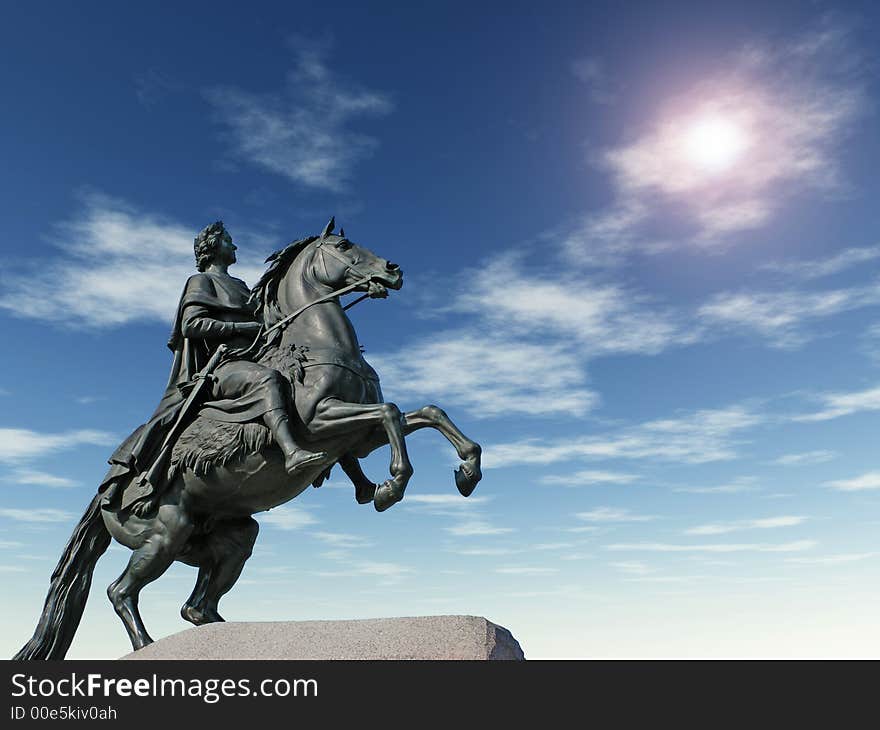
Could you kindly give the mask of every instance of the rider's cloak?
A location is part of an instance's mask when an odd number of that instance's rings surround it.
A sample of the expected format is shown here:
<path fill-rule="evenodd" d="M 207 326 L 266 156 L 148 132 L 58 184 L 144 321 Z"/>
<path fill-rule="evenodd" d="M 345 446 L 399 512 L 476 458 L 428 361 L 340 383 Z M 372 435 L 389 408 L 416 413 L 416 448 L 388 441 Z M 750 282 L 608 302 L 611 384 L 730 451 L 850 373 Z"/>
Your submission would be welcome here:
<path fill-rule="evenodd" d="M 177 420 L 186 397 L 186 387 L 206 364 L 214 350 L 223 341 L 222 328 L 224 322 L 254 322 L 254 306 L 248 301 L 250 293 L 245 283 L 234 277 L 203 272 L 191 276 L 187 281 L 178 306 L 168 346 L 173 351 L 173 362 L 164 394 L 151 418 L 129 435 L 108 460 L 110 468 L 101 483 L 99 491 L 109 490 L 104 501 L 105 505 L 112 497 L 112 493 L 124 479 L 147 471 L 157 456 L 168 433 Z M 213 418 L 229 422 L 243 422 L 254 419 L 253 399 L 228 399 L 204 403 L 204 407 Z M 217 339 L 188 337 L 183 335 L 185 315 L 188 320 L 196 318 L 214 328 Z M 165 485 L 152 485 L 160 491 Z"/>

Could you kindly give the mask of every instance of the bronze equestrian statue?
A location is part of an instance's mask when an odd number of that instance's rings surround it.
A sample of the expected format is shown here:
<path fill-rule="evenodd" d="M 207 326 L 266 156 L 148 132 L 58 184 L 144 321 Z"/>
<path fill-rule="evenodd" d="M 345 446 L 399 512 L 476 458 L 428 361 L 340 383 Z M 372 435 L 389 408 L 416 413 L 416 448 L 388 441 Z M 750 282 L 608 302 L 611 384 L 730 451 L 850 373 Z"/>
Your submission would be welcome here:
<path fill-rule="evenodd" d="M 186 282 L 168 345 L 175 355 L 166 391 L 152 418 L 128 437 L 110 458 L 110 469 L 72 535 L 52 575 L 43 611 L 33 636 L 14 659 L 63 659 L 85 608 L 95 564 L 114 538 L 133 552 L 128 566 L 107 591 L 135 650 L 152 642 L 138 611 L 139 591 L 162 575 L 175 559 L 199 568 L 195 587 L 180 611 L 183 618 L 196 625 L 224 620 L 217 611 L 220 598 L 234 586 L 258 536 L 258 523 L 250 516 L 292 500 L 310 485 L 320 486 L 337 462 L 354 484 L 356 500 L 382 511 L 401 500 L 412 473 L 404 436 L 424 427 L 435 428 L 451 442 L 462 462 L 454 477 L 459 493 L 469 497 L 480 479 L 481 446 L 466 437 L 438 406 L 429 405 L 406 414 L 383 400 L 378 376 L 366 360 L 340 297 L 356 291 L 377 299 L 403 287 L 401 268 L 350 241 L 330 220 L 321 235 L 299 240 L 269 256 L 267 270 L 252 290 L 227 272 L 235 260 L 236 247 L 221 221 L 206 227 L 194 240 L 198 272 Z M 390 479 L 377 486 L 364 475 L 358 461 L 385 444 L 391 447 Z"/>

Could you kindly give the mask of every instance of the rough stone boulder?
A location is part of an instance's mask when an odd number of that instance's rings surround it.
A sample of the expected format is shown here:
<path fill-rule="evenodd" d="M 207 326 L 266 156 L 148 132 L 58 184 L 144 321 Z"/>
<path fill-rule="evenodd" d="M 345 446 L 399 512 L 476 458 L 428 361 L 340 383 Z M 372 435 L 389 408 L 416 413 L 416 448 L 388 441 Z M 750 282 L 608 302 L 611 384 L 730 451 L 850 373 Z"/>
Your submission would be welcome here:
<path fill-rule="evenodd" d="M 164 638 L 136 652 L 126 655 L 123 659 L 272 660 L 519 660 L 525 659 L 521 646 L 508 630 L 481 617 L 456 615 L 335 621 L 265 622 L 237 622 L 215 623 L 192 628 Z"/>

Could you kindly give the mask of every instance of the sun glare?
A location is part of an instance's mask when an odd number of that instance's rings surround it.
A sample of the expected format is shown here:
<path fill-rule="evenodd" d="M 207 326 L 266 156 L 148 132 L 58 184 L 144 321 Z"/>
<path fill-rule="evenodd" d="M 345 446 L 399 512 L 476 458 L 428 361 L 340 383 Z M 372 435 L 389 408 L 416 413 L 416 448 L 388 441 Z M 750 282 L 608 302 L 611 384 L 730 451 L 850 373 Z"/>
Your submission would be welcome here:
<path fill-rule="evenodd" d="M 685 153 L 690 161 L 708 172 L 721 172 L 732 166 L 742 155 L 748 146 L 748 140 L 742 129 L 734 123 L 726 119 L 718 117 L 708 117 L 699 120 L 686 130 L 684 137 Z"/>

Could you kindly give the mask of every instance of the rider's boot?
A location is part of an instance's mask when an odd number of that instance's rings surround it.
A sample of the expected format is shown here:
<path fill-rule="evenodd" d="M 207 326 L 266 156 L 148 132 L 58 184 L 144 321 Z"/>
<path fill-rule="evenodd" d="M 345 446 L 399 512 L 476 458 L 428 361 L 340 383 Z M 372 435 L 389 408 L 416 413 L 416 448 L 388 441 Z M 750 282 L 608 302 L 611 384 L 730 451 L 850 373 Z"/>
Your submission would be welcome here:
<path fill-rule="evenodd" d="M 285 456 L 285 468 L 288 473 L 292 473 L 299 468 L 319 465 L 326 460 L 327 456 L 326 452 L 310 452 L 298 446 L 293 436 L 286 413 L 280 409 L 275 409 L 265 414 L 264 420 Z"/>

